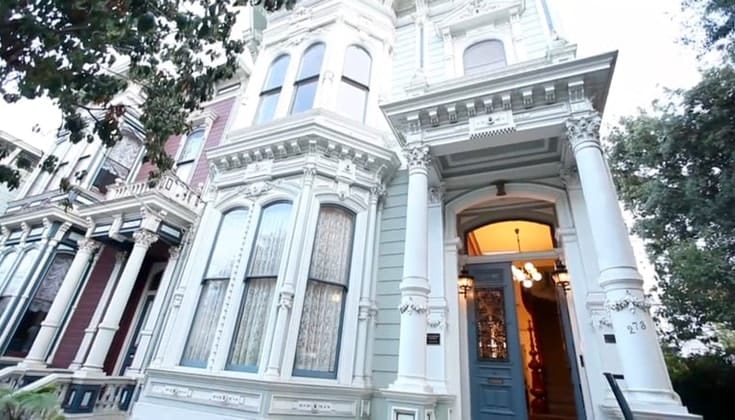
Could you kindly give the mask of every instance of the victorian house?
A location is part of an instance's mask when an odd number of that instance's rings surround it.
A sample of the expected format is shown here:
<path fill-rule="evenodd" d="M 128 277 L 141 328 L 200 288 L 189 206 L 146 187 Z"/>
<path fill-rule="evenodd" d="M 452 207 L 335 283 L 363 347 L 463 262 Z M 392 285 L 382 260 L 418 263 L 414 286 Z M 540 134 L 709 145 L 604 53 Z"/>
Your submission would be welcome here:
<path fill-rule="evenodd" d="M 377 420 L 620 419 L 621 407 L 629 407 L 636 419 L 693 419 L 672 389 L 608 167 L 600 147 L 599 127 L 616 60 L 615 52 L 579 58 L 575 46 L 559 36 L 548 0 L 299 0 L 296 9 L 267 15 L 245 6 L 242 33 L 249 45 L 239 76 L 219 88 L 215 97 L 191 118 L 194 130 L 168 141 L 167 150 L 176 160 L 175 170 L 149 181 L 140 125 L 132 113 L 126 116 L 123 141 L 108 150 L 95 143 L 71 145 L 61 133 L 53 153 L 61 158 L 55 174 L 38 173 L 0 220 L 3 231 L 0 258 L 0 382 L 26 391 L 53 384 L 69 417 L 153 419 L 372 419 Z M 57 191 L 58 178 L 71 175 L 76 186 L 70 194 Z M 132 90 L 120 99 L 134 105 L 141 98 Z"/>

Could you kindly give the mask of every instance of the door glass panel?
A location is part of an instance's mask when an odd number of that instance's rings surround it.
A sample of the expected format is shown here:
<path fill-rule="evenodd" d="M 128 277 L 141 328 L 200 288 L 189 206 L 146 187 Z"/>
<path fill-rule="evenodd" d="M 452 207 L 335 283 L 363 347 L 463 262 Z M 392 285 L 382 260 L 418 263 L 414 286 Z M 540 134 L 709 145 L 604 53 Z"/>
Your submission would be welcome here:
<path fill-rule="evenodd" d="M 503 360 L 508 360 L 507 340 L 505 311 L 504 304 L 504 293 L 502 288 L 477 288 L 475 292 L 475 305 L 477 344 L 477 353 L 478 359 Z"/>

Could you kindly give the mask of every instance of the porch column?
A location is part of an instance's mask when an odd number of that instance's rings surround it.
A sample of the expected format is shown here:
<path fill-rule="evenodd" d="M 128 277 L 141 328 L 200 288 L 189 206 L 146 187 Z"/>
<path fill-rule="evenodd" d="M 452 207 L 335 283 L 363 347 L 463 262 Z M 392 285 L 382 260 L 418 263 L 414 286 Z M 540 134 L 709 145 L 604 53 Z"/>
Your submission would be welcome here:
<path fill-rule="evenodd" d="M 114 336 L 118 329 L 120 321 L 147 252 L 150 246 L 158 240 L 158 236 L 147 230 L 139 230 L 133 234 L 135 243 L 112 296 L 86 360 L 83 365 L 82 370 L 97 372 L 101 372 L 106 357 Z"/>
<path fill-rule="evenodd" d="M 298 228 L 294 233 L 291 244 L 289 259 L 295 263 L 288 264 L 283 284 L 280 289 L 274 333 L 265 373 L 265 377 L 273 379 L 280 377 L 283 348 L 287 333 L 288 321 L 293 302 L 295 291 L 295 284 L 298 274 L 300 257 L 303 249 L 302 245 L 306 237 L 306 222 L 301 219 L 301 223 L 297 223 Z M 303 169 L 304 173 L 303 184 L 298 202 L 297 215 L 307 215 L 312 199 L 312 190 L 317 173 L 315 164 L 308 163 Z"/>
<path fill-rule="evenodd" d="M 71 304 L 77 290 L 84 276 L 85 271 L 93 254 L 100 246 L 99 242 L 86 238 L 78 240 L 79 247 L 76 254 L 53 301 L 28 354 L 22 365 L 45 367 L 46 357 L 64 319 L 64 315 Z"/>
<path fill-rule="evenodd" d="M 619 205 L 615 187 L 601 148 L 599 136 L 600 116 L 596 111 L 573 114 L 566 122 L 567 135 L 575 157 L 586 208 L 589 219 L 600 272 L 599 283 L 606 295 L 606 306 L 610 309 L 612 321 L 626 385 L 626 394 L 633 408 L 649 408 L 658 413 L 665 411 L 687 413 L 672 387 L 656 334 L 655 325 L 649 312 L 650 305 L 645 299 L 642 278 L 638 271 L 628 232 Z"/>
<path fill-rule="evenodd" d="M 180 251 L 178 247 L 169 247 L 169 259 L 165 269 L 161 277 L 160 283 L 155 296 L 151 310 L 140 332 L 140 340 L 135 353 L 133 361 L 125 374 L 130 375 L 136 374 L 142 372 L 145 358 L 150 350 L 149 347 L 152 335 L 158 319 L 162 315 L 161 310 L 171 282 L 176 265 L 178 261 Z"/>
<path fill-rule="evenodd" d="M 400 314 L 400 329 L 397 380 L 389 386 L 391 390 L 415 393 L 428 393 L 433 390 L 426 380 L 426 352 L 425 339 L 427 328 L 427 315 L 428 297 L 430 290 L 428 279 L 428 169 L 430 155 L 428 146 L 415 143 L 408 146 L 406 152 L 409 174 L 407 200 L 403 274 L 400 286 L 401 295 Z"/>

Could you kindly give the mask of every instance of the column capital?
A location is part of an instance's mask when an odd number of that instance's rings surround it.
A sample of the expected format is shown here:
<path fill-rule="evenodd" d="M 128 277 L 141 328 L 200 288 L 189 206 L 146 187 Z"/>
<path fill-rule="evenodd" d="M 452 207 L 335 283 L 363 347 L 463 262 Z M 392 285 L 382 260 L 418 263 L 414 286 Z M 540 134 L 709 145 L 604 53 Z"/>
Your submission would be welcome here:
<path fill-rule="evenodd" d="M 426 170 L 431 160 L 430 147 L 422 144 L 408 144 L 404 150 L 408 165 L 409 170 L 419 169 Z"/>
<path fill-rule="evenodd" d="M 584 148 L 589 147 L 600 147 L 599 131 L 601 123 L 601 118 L 599 113 L 594 111 L 584 113 L 574 114 L 565 121 L 565 125 L 568 139 L 575 153 Z"/>
<path fill-rule="evenodd" d="M 143 247 L 148 248 L 154 243 L 158 240 L 158 235 L 155 234 L 147 230 L 138 230 L 132 235 L 135 241 L 135 245 Z"/>
<path fill-rule="evenodd" d="M 91 253 L 98 249 L 101 244 L 97 241 L 93 240 L 89 238 L 82 238 L 77 241 L 78 246 L 78 250 L 86 252 Z"/>
<path fill-rule="evenodd" d="M 176 247 L 172 246 L 173 247 L 169 247 L 168 252 L 169 250 L 169 259 L 172 260 L 178 259 L 180 255 L 180 247 Z"/>

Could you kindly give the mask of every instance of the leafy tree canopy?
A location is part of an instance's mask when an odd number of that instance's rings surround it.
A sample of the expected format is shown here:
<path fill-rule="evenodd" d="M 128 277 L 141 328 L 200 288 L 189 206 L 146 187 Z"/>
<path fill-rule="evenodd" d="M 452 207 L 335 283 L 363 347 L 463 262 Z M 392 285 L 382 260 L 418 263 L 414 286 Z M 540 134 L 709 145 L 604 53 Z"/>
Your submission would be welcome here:
<path fill-rule="evenodd" d="M 673 325 L 672 339 L 679 340 L 698 338 L 705 340 L 713 338 L 712 327 L 735 330 L 735 244 L 735 117 L 735 70 L 728 65 L 705 71 L 701 82 L 689 90 L 673 91 L 667 100 L 655 104 L 652 111 L 623 119 L 611 135 L 609 150 L 611 169 L 626 207 L 636 216 L 635 231 L 647 241 L 648 250 L 658 273 L 662 304 L 661 314 Z"/>
<path fill-rule="evenodd" d="M 121 139 L 120 122 L 125 113 L 132 112 L 126 104 L 115 103 L 115 97 L 132 85 L 139 86 L 145 99 L 138 111 L 146 134 L 147 158 L 163 172 L 174 164 L 162 147 L 169 137 L 187 131 L 187 116 L 213 95 L 216 83 L 232 77 L 237 69 L 238 56 L 244 49 L 243 41 L 231 36 L 240 6 L 262 6 L 268 11 L 294 7 L 295 0 L 2 0 L 0 4 L 0 94 L 6 102 L 49 96 L 61 110 L 64 129 L 68 131 L 72 142 L 100 140 L 109 147 Z M 0 167 L 0 180 L 12 188 L 18 185 L 18 168 Z M 44 161 L 44 168 L 51 171 L 56 164 L 52 156 Z"/>
<path fill-rule="evenodd" d="M 698 12 L 700 19 L 696 24 L 701 26 L 704 31 L 704 50 L 716 49 L 723 50 L 732 57 L 735 57 L 735 1 L 731 0 L 683 0 L 682 4 L 685 9 L 694 9 Z"/>

